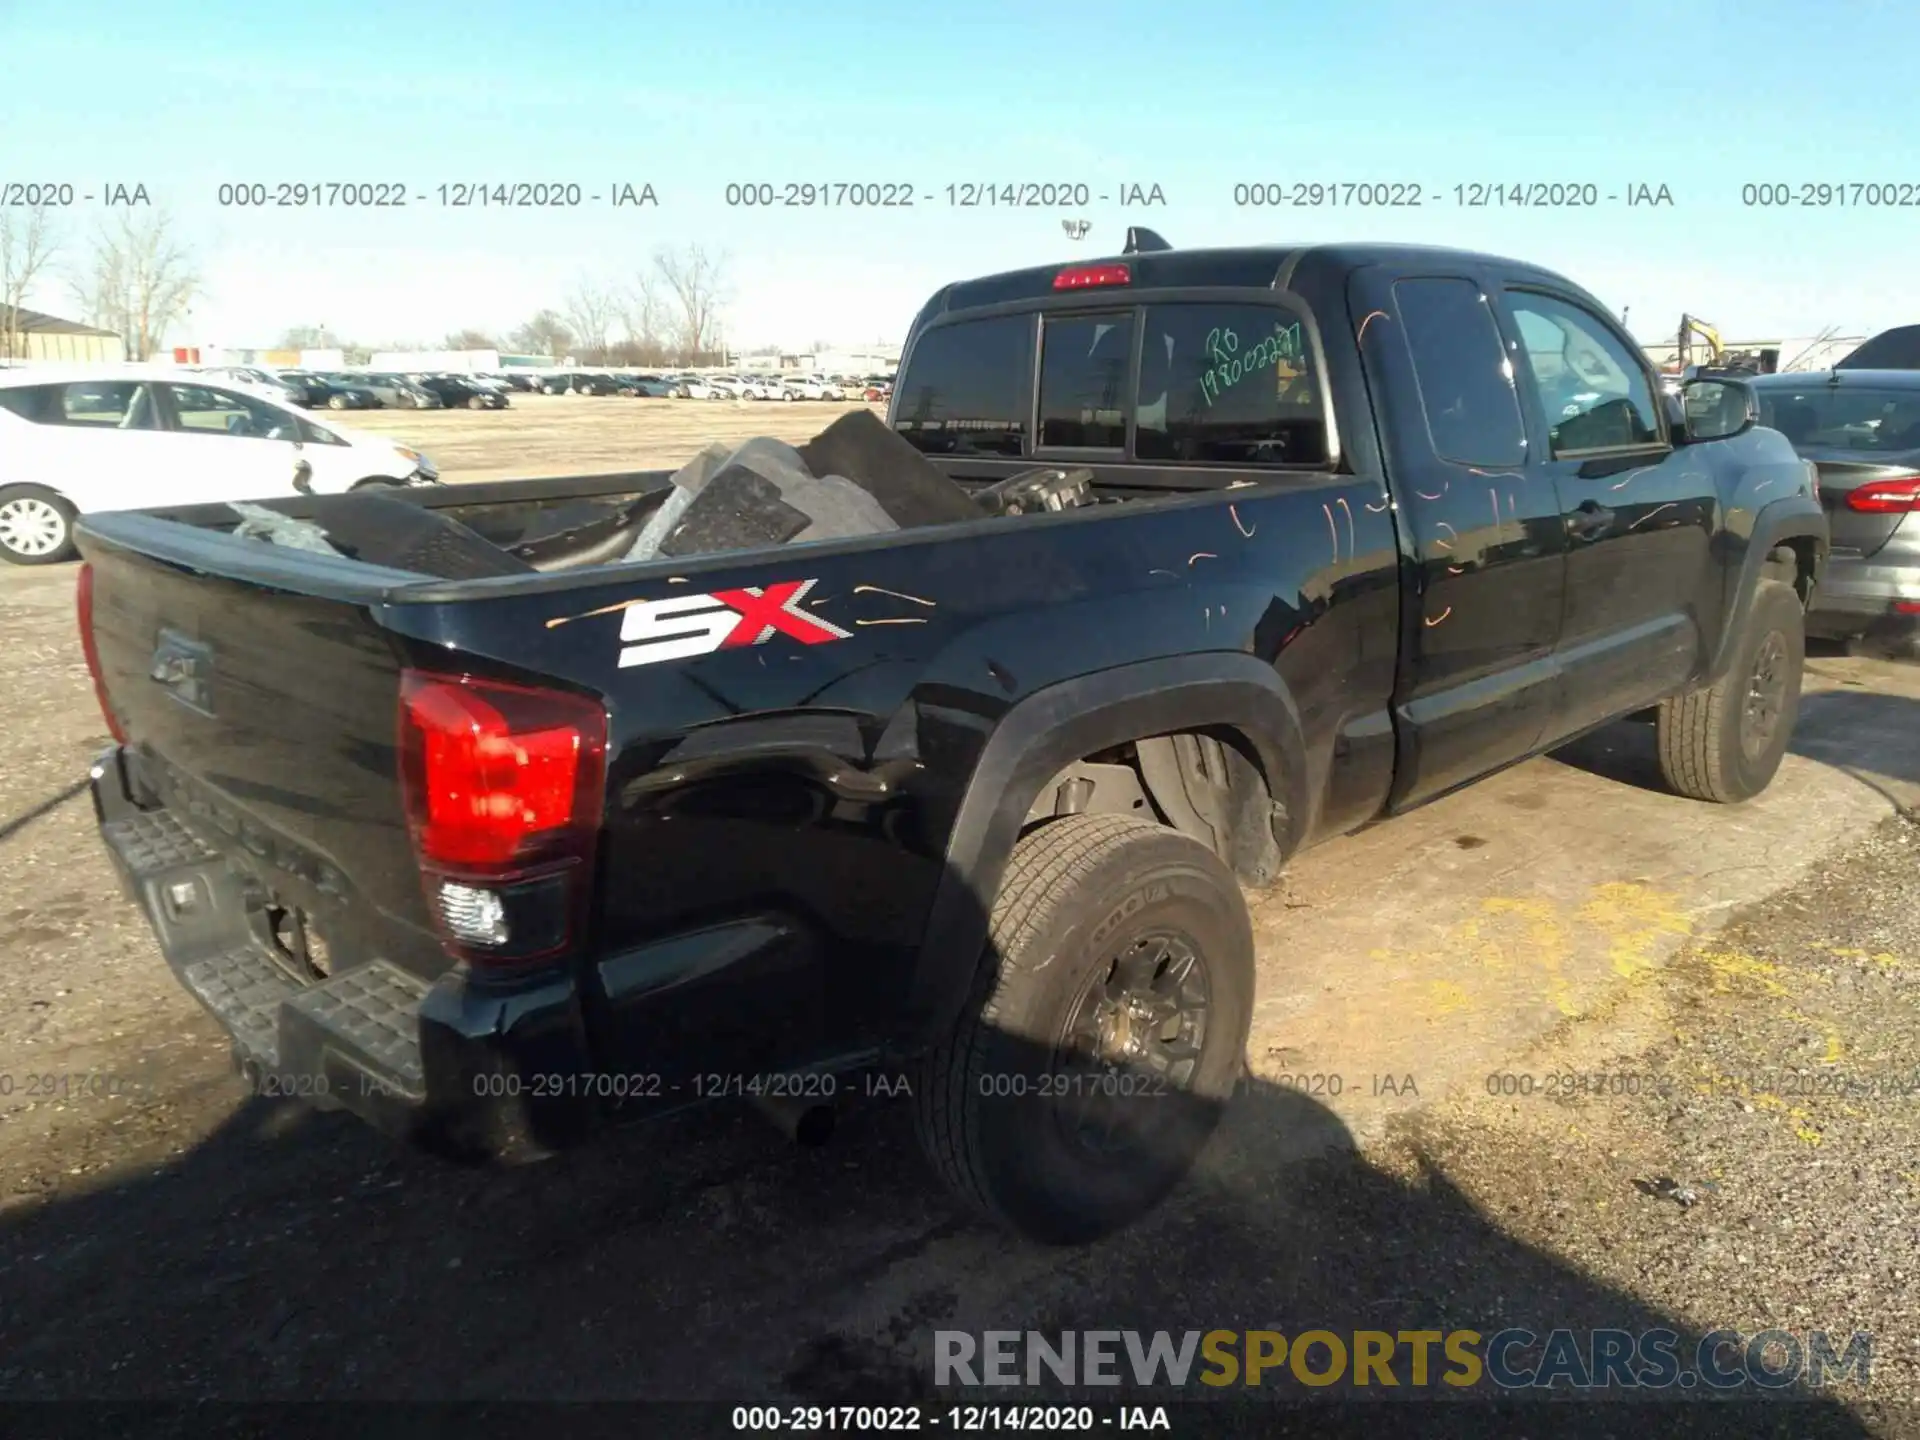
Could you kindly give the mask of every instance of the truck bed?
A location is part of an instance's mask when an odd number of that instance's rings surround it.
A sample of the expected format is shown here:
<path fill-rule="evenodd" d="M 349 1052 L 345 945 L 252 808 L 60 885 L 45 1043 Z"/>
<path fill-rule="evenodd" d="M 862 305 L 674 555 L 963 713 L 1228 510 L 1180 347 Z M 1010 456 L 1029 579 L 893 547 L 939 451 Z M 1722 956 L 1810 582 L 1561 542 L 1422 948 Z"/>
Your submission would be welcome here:
<path fill-rule="evenodd" d="M 1073 511 L 996 518 L 767 550 L 452 581 L 236 537 L 228 506 L 90 516 L 80 524 L 101 685 L 125 740 L 102 783 L 109 842 L 186 984 L 239 1035 L 257 1037 L 243 1060 L 269 1072 L 301 1053 L 306 1075 L 349 1066 L 334 1088 L 368 1090 L 354 1109 L 397 1109 L 408 1127 L 432 1078 L 435 1035 L 553 1034 L 562 1053 L 658 1053 L 751 1070 L 870 1048 L 909 1000 L 969 789 L 997 716 L 1035 694 L 1116 666 L 1218 655 L 1227 666 L 1281 650 L 1324 778 L 1343 731 L 1365 736 L 1320 822 L 1350 826 L 1380 806 L 1391 769 L 1390 696 L 1399 604 L 1392 529 L 1378 481 L 1290 472 L 1260 486 L 1195 493 L 1140 487 Z M 438 934 L 402 805 L 397 724 L 406 671 L 554 688 L 598 699 L 608 715 L 604 822 L 590 933 L 553 1015 L 507 1009 Z M 667 486 L 666 474 L 650 473 L 410 490 L 405 502 L 450 510 L 471 528 L 508 544 L 550 510 L 631 503 Z M 802 643 L 803 620 L 767 626 L 759 642 L 679 656 L 632 625 L 629 612 L 726 595 L 747 606 L 799 592 L 831 643 Z M 301 497 L 271 508 L 322 522 L 346 497 Z M 673 948 L 688 933 L 724 934 L 725 964 Z M 207 895 L 193 916 L 169 918 L 169 886 L 186 882 Z"/>

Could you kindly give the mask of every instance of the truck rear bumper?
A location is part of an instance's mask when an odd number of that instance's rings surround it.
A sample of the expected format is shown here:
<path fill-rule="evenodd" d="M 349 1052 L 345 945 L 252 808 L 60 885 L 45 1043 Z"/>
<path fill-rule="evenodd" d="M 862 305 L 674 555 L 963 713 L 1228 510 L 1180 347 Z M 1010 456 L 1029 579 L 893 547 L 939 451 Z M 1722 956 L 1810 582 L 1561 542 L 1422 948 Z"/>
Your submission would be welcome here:
<path fill-rule="evenodd" d="M 94 761 L 91 788 L 101 835 L 126 891 L 147 918 L 170 969 L 233 1038 L 236 1062 L 259 1094 L 300 1099 L 323 1109 L 347 1109 L 389 1134 L 455 1153 L 517 1158 L 562 1148 L 591 1128 L 595 1107 L 565 1077 L 588 1073 L 587 1046 L 574 984 L 564 975 L 500 993 L 478 989 L 458 970 L 430 982 L 382 958 L 321 981 L 302 981 L 258 934 L 248 915 L 249 895 L 239 872 L 168 810 L 136 801 L 126 753 L 114 746 Z"/>

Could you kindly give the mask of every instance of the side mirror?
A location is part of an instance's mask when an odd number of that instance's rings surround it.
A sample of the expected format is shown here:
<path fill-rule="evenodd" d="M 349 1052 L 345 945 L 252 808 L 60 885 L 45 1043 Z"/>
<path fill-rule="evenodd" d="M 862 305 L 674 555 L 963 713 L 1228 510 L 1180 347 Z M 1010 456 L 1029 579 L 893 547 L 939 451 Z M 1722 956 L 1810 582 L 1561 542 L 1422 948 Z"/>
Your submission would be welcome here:
<path fill-rule="evenodd" d="M 1733 438 L 1753 428 L 1759 423 L 1759 397 L 1753 387 L 1737 379 L 1688 379 L 1672 402 L 1676 422 L 1672 427 L 1676 444 L 1689 444 Z"/>
<path fill-rule="evenodd" d="M 312 465 L 306 460 L 300 457 L 294 465 L 293 484 L 296 491 L 302 494 L 312 494 Z"/>

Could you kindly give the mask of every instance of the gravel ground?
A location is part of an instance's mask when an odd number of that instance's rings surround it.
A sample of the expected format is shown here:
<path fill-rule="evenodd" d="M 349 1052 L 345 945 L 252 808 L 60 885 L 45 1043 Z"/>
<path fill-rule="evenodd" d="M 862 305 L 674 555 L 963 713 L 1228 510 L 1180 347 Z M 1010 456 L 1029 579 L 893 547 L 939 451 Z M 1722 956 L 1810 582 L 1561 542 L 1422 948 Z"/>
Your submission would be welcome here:
<path fill-rule="evenodd" d="M 394 1149 L 351 1120 L 255 1099 L 228 1071 L 222 1036 L 174 984 L 112 882 L 75 779 L 103 737 L 71 631 L 69 577 L 9 588 L 0 676 L 11 722 L 0 746 L 0 1243 L 0 1395 L 16 1399 L 698 1399 L 862 1403 L 927 1395 L 933 1329 L 1576 1328 L 1871 1331 L 1872 1382 L 1789 1405 L 1522 1405 L 1500 1428 L 1532 1434 L 1908 1435 L 1918 1433 L 1914 1280 L 1920 1257 L 1920 1043 L 1911 1019 L 1920 958 L 1920 828 L 1896 819 L 1783 892 L 1503 1068 L 1537 1078 L 1530 1095 L 1456 1095 L 1355 1151 L 1336 1120 L 1304 1096 L 1251 1087 L 1192 1183 L 1144 1225 L 1082 1252 L 1037 1251 L 956 1219 L 921 1168 L 897 1106 L 855 1106 L 825 1150 L 785 1148 L 758 1121 L 728 1113 L 677 1121 L 532 1170 L 469 1173 Z M 1495 1414 L 1474 1403 L 1262 1410 L 1244 1433 L 1488 1434 Z M 1175 1434 L 1223 1433 L 1229 1412 L 1177 1413 Z"/>

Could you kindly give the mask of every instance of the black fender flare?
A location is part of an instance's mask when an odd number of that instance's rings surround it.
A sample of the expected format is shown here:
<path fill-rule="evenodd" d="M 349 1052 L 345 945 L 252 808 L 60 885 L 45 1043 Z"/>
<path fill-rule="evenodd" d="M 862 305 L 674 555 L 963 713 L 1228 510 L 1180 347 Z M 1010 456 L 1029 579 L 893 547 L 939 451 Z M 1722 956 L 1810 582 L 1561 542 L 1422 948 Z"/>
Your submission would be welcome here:
<path fill-rule="evenodd" d="M 989 917 L 1021 826 L 1043 786 L 1073 760 L 1128 741 L 1205 727 L 1232 729 L 1252 747 L 1275 803 L 1274 836 L 1283 862 L 1311 831 L 1313 799 L 1307 753 L 1298 705 L 1274 666 L 1250 654 L 1211 652 L 1146 661 L 1110 669 L 1045 687 L 1012 706 L 993 728 L 961 800 L 949 834 L 945 862 L 905 999 L 897 1040 L 908 1053 L 925 1047 L 954 1022 L 966 1002 L 988 933 Z"/>
<path fill-rule="evenodd" d="M 1828 521 L 1817 497 L 1803 493 L 1779 498 L 1757 511 L 1736 575 L 1732 577 L 1727 596 L 1726 623 L 1721 626 L 1708 674 L 1714 682 L 1723 676 L 1735 653 L 1742 619 L 1749 612 L 1773 551 L 1781 545 L 1796 540 L 1813 540 L 1815 554 L 1812 584 L 1816 589 L 1829 555 Z"/>

